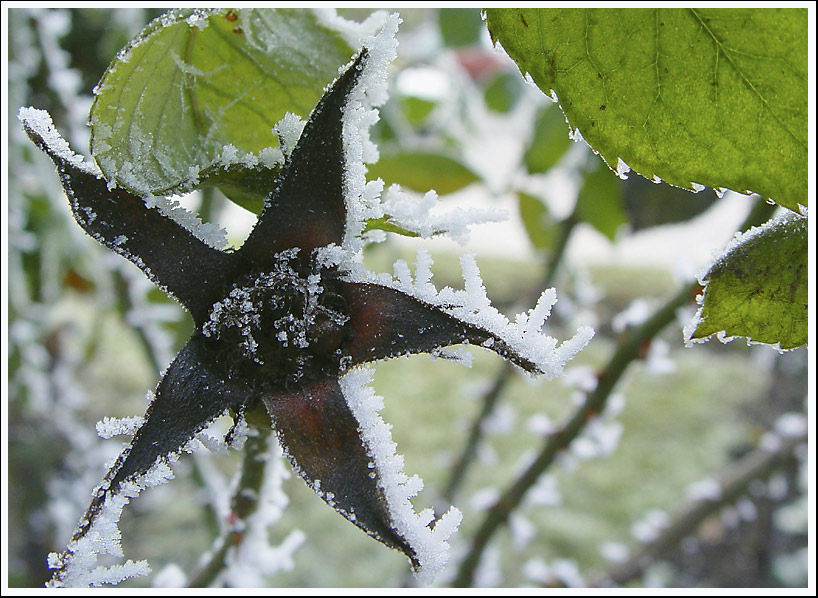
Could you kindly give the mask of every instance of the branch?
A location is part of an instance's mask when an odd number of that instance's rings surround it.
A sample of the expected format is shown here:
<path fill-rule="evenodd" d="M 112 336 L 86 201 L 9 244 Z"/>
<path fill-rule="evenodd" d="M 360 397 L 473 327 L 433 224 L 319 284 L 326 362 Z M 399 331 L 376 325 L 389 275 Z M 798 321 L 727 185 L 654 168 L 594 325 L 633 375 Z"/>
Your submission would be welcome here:
<path fill-rule="evenodd" d="M 466 444 L 460 456 L 453 466 L 450 478 L 442 494 L 444 501 L 451 503 L 460 489 L 465 477 L 466 471 L 473 462 L 477 453 L 477 449 L 483 437 L 484 424 L 493 411 L 499 398 L 502 394 L 511 376 L 513 368 L 510 362 L 505 362 L 491 386 L 483 396 L 481 411 L 472 423 Z"/>
<path fill-rule="evenodd" d="M 780 446 L 773 450 L 759 448 L 747 455 L 733 467 L 729 473 L 722 476 L 719 482 L 720 493 L 717 499 L 703 498 L 694 501 L 687 505 L 661 533 L 658 537 L 644 545 L 624 563 L 618 565 L 589 583 L 592 586 L 620 586 L 643 574 L 646 568 L 672 549 L 684 538 L 694 531 L 702 521 L 725 506 L 734 502 L 747 491 L 752 481 L 765 478 L 792 459 L 796 448 L 807 441 L 806 434 L 782 438 Z"/>
<path fill-rule="evenodd" d="M 526 493 L 552 464 L 562 450 L 568 447 L 584 428 L 587 422 L 604 409 L 607 400 L 616 384 L 631 362 L 640 356 L 643 347 L 664 327 L 674 321 L 677 309 L 692 300 L 699 284 L 687 284 L 663 307 L 640 326 L 624 333 L 613 356 L 600 375 L 596 388 L 588 394 L 584 403 L 561 429 L 549 436 L 537 458 L 488 511 L 485 519 L 476 534 L 470 550 L 462 563 L 454 584 L 458 587 L 470 587 L 482 554 L 496 531 L 505 524 L 513 511 L 518 507 Z"/>

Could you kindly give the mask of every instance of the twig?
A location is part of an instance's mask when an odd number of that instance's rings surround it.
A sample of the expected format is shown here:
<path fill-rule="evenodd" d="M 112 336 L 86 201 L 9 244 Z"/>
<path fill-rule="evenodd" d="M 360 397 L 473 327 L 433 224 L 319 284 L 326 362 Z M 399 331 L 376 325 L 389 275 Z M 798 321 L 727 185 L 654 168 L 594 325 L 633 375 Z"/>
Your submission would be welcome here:
<path fill-rule="evenodd" d="M 259 505 L 259 498 L 268 460 L 266 456 L 273 430 L 253 427 L 257 434 L 248 438 L 245 445 L 242 472 L 231 502 L 231 512 L 230 521 L 211 551 L 209 559 L 188 582 L 188 587 L 209 587 L 227 566 L 226 558 L 230 548 L 241 544 L 247 520 L 255 513 Z"/>
<path fill-rule="evenodd" d="M 720 492 L 717 499 L 702 498 L 689 503 L 656 538 L 646 543 L 624 563 L 617 565 L 591 582 L 590 586 L 601 586 L 622 585 L 643 574 L 646 568 L 673 548 L 684 538 L 694 531 L 702 521 L 725 506 L 734 502 L 746 492 L 752 481 L 766 478 L 777 469 L 788 462 L 794 455 L 796 448 L 807 440 L 806 434 L 784 438 L 775 450 L 757 449 L 747 455 L 732 468 L 719 482 Z"/>
<path fill-rule="evenodd" d="M 469 552 L 463 561 L 454 583 L 458 587 L 470 587 L 481 557 L 490 540 L 499 527 L 506 523 L 513 510 L 517 508 L 526 493 L 550 466 L 562 450 L 568 447 L 584 428 L 587 422 L 603 410 L 612 390 L 630 363 L 639 356 L 645 344 L 663 328 L 674 320 L 677 309 L 692 300 L 698 284 L 687 284 L 663 307 L 640 326 L 625 333 L 621 338 L 613 356 L 599 377 L 597 387 L 587 396 L 583 405 L 560 430 L 550 435 L 537 458 L 488 511 L 485 519 L 476 534 Z"/>
<path fill-rule="evenodd" d="M 479 444 L 482 439 L 485 421 L 492 413 L 498 400 L 510 379 L 514 368 L 509 362 L 505 362 L 490 388 L 483 396 L 481 411 L 472 423 L 466 444 L 460 456 L 452 468 L 451 476 L 442 494 L 444 501 L 449 502 L 453 501 L 465 478 L 465 473 L 475 457 Z"/>

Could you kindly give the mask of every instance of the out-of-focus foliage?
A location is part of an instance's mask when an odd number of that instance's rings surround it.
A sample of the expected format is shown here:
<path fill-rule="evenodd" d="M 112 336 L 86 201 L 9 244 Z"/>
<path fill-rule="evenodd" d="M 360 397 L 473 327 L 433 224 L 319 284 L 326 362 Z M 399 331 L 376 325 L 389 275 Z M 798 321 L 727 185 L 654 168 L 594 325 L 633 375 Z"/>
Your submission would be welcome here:
<path fill-rule="evenodd" d="M 466 166 L 444 154 L 420 152 L 400 152 L 381 155 L 379 161 L 368 168 L 368 179 L 382 178 L 386 186 L 396 183 L 413 191 L 422 192 L 434 189 L 441 195 L 452 193 L 480 180 L 479 176 Z"/>
<path fill-rule="evenodd" d="M 613 241 L 620 226 L 627 222 L 627 216 L 624 210 L 622 198 L 622 182 L 599 160 L 594 160 L 585 175 L 577 200 L 577 214 L 580 220 L 589 223 L 607 237 Z"/>
<path fill-rule="evenodd" d="M 628 222 L 634 231 L 661 225 L 687 221 L 704 212 L 715 204 L 716 196 L 712 189 L 693 194 L 684 189 L 665 184 L 657 183 L 638 176 L 630 176 L 623 183 L 623 194 L 624 206 L 628 216 Z"/>
<path fill-rule="evenodd" d="M 536 249 L 551 252 L 554 248 L 560 233 L 559 227 L 551 215 L 547 205 L 534 196 L 524 192 L 519 192 L 518 196 L 520 216 L 530 241 Z"/>
<path fill-rule="evenodd" d="M 484 24 L 479 9 L 469 8 L 440 8 L 438 20 L 440 31 L 445 46 L 453 48 L 476 45 L 484 33 Z"/>
<path fill-rule="evenodd" d="M 524 163 L 529 173 L 544 173 L 552 168 L 566 152 L 571 145 L 568 128 L 563 115 L 556 105 L 545 105 L 539 111 L 535 121 L 533 135 L 523 157 Z"/>

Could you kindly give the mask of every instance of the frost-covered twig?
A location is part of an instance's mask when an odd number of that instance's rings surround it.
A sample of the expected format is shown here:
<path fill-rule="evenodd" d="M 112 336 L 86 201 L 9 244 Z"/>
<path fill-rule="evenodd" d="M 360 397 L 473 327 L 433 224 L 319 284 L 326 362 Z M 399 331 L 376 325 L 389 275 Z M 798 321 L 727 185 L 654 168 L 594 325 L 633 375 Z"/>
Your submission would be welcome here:
<path fill-rule="evenodd" d="M 452 467 L 450 478 L 443 493 L 444 501 L 452 501 L 459 490 L 468 469 L 474 461 L 484 433 L 484 423 L 494 411 L 498 402 L 505 390 L 513 372 L 513 368 L 510 363 L 506 362 L 496 375 L 493 381 L 481 398 L 481 408 L 471 425 L 468 437 L 462 452 Z M 559 268 L 562 263 L 568 243 L 578 221 L 577 207 L 569 217 L 562 221 L 559 239 L 555 248 L 549 259 L 542 283 L 531 295 L 523 300 L 526 305 L 533 303 L 547 289 L 553 286 Z"/>
<path fill-rule="evenodd" d="M 738 499 L 748 492 L 751 482 L 768 478 L 772 473 L 790 461 L 799 446 L 807 441 L 806 433 L 783 437 L 775 448 L 761 447 L 748 454 L 717 482 L 713 484 L 715 493 L 693 500 L 672 520 L 668 523 L 654 539 L 644 544 L 628 558 L 626 562 L 619 564 L 590 582 L 594 586 L 622 585 L 643 574 L 648 566 L 661 558 L 687 536 L 694 532 L 702 521 Z"/>
<path fill-rule="evenodd" d="M 494 411 L 496 405 L 512 375 L 513 367 L 510 363 L 505 362 L 496 376 L 493 382 L 482 397 L 482 405 L 480 411 L 473 421 L 469 431 L 466 443 L 459 457 L 452 467 L 451 475 L 442 495 L 444 500 L 448 503 L 453 501 L 461 486 L 467 470 L 476 457 L 478 447 L 483 437 L 484 423 Z"/>

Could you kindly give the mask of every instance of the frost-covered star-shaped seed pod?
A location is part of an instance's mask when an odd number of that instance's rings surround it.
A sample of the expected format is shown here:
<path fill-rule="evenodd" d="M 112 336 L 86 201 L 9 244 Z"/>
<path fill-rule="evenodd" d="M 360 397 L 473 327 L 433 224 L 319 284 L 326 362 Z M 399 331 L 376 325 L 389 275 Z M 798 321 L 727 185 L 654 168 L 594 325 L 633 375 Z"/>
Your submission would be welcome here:
<path fill-rule="evenodd" d="M 587 343 L 592 332 L 584 329 L 563 345 L 540 332 L 556 296 L 547 291 L 534 309 L 510 322 L 490 305 L 472 259 L 464 259 L 465 291 L 435 290 L 426 254 L 420 254 L 414 280 L 405 264 L 396 266 L 396 276 L 371 274 L 360 263 L 364 223 L 377 199 L 364 178 L 363 156 L 375 98 L 382 98 L 386 68 L 396 49 L 393 34 L 374 37 L 328 89 L 315 108 L 271 189 L 255 228 L 238 251 L 217 250 L 175 219 L 157 198 L 140 196 L 109 184 L 95 167 L 69 149 L 44 112 L 23 108 L 19 115 L 30 138 L 54 160 L 77 222 L 89 235 L 139 266 L 150 279 L 189 310 L 196 329 L 162 376 L 142 426 L 107 474 L 75 536 L 75 544 L 86 535 L 104 509 L 119 496 L 132 497 L 156 468 L 181 452 L 194 436 L 225 412 L 241 414 L 263 404 L 292 467 L 320 497 L 362 530 L 386 545 L 403 551 L 427 581 L 446 564 L 447 539 L 461 520 L 455 508 L 435 522 L 431 509 L 416 514 L 409 500 L 422 487 L 419 478 L 405 476 L 387 427 L 378 414 L 380 399 L 366 386 L 371 376 L 363 364 L 401 355 L 437 351 L 455 344 L 483 345 L 532 374 L 559 375 L 565 362 Z M 68 583 L 69 562 L 79 549 L 70 545 L 64 556 L 53 561 L 57 582 Z"/>

